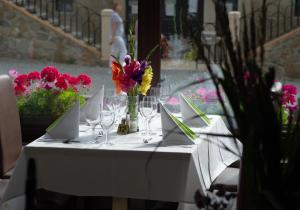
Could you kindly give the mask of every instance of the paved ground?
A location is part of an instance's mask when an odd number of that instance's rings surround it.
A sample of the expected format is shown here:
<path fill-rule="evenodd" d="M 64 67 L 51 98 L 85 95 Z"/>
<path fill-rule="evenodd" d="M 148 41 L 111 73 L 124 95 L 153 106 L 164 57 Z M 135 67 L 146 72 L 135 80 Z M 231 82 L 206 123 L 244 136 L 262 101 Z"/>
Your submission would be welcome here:
<path fill-rule="evenodd" d="M 63 64 L 43 61 L 35 60 L 12 59 L 10 58 L 0 58 L 0 74 L 7 73 L 11 69 L 15 69 L 21 73 L 24 73 L 35 70 L 40 70 L 44 67 L 48 65 L 54 65 L 62 72 L 70 73 L 74 75 L 81 73 L 86 73 L 93 78 L 93 87 L 91 91 L 98 89 L 104 84 L 108 89 L 112 89 L 113 85 L 111 79 L 111 72 L 109 68 L 105 67 L 93 67 L 80 65 L 68 64 Z M 198 67 L 198 70 L 188 70 L 184 69 L 180 70 L 175 70 L 169 66 L 169 68 L 165 68 L 161 73 L 161 78 L 165 80 L 164 84 L 169 84 L 171 92 L 172 91 L 189 83 L 197 80 L 203 77 L 203 66 Z M 297 85 L 300 91 L 300 80 L 287 78 L 285 82 L 290 83 Z M 190 69 L 195 69 L 194 67 Z"/>
<path fill-rule="evenodd" d="M 93 67 L 80 65 L 68 64 L 63 64 L 43 61 L 35 60 L 12 59 L 10 58 L 0 58 L 0 74 L 7 73 L 11 69 L 15 69 L 21 73 L 26 73 L 30 71 L 36 70 L 40 70 L 44 67 L 48 65 L 53 65 L 57 67 L 61 72 L 72 73 L 70 74 L 76 75 L 80 73 L 86 73 L 93 78 L 93 86 L 92 91 L 99 88 L 103 84 L 110 89 L 114 87 L 111 80 L 111 72 L 109 68 L 105 67 Z M 202 75 L 200 71 L 192 70 L 163 70 L 161 74 L 161 78 L 165 80 L 165 82 L 170 84 L 172 90 L 186 84 L 189 82 L 194 81 Z"/>

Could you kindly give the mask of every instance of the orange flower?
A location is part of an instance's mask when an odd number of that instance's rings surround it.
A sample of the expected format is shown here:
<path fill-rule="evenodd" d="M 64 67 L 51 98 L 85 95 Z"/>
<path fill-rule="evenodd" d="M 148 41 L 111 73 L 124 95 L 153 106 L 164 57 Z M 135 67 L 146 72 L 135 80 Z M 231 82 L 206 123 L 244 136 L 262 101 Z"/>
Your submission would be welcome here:
<path fill-rule="evenodd" d="M 122 72 L 122 67 L 117 62 L 113 61 L 112 66 L 112 79 L 115 85 L 116 93 L 119 94 L 120 94 L 122 90 L 121 87 L 121 81 L 123 70 Z"/>

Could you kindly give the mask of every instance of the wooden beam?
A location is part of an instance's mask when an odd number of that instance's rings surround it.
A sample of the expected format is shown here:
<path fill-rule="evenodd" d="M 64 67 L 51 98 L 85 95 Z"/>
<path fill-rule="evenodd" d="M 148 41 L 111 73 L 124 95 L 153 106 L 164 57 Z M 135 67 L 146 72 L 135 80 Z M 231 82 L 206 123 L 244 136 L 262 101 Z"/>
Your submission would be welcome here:
<path fill-rule="evenodd" d="M 155 46 L 160 45 L 161 29 L 160 13 L 161 7 L 161 0 L 140 0 L 138 3 L 138 56 L 139 60 L 145 59 L 148 54 Z M 151 59 L 154 72 L 154 76 L 152 84 L 153 86 L 157 86 L 160 81 L 161 63 L 161 56 L 160 49 L 157 49 L 152 55 Z"/>
<path fill-rule="evenodd" d="M 112 206 L 112 210 L 127 210 L 128 205 L 127 201 L 128 203 L 128 199 L 126 198 L 118 198 L 114 197 L 113 200 Z"/>

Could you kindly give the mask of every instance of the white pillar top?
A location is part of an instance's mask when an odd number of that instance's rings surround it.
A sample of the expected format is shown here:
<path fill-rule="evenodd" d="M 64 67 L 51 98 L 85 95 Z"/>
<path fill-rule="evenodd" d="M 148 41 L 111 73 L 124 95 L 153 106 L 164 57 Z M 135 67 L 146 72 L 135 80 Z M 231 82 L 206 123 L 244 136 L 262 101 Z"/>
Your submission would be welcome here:
<path fill-rule="evenodd" d="M 104 9 L 101 11 L 101 15 L 106 16 L 110 16 L 113 12 L 113 10 L 111 9 Z"/>

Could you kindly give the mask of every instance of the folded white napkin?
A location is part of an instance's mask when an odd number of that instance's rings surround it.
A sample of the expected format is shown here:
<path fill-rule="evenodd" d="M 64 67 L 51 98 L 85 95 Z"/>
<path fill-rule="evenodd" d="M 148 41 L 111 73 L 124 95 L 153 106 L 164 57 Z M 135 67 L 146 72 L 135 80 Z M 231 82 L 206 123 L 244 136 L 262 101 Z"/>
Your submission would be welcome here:
<path fill-rule="evenodd" d="M 102 88 L 98 91 L 90 98 L 86 101 L 85 105 L 81 108 L 80 113 L 80 122 L 86 122 L 86 118 L 89 117 L 87 118 L 95 120 L 98 118 L 100 109 L 103 105 L 104 90 L 104 86 L 102 86 Z"/>
<path fill-rule="evenodd" d="M 46 132 L 46 136 L 50 138 L 57 139 L 73 139 L 78 137 L 79 135 L 79 122 L 80 108 L 80 104 L 79 100 L 77 100 L 74 105 L 59 118 L 51 125 L 47 128 Z"/>
<path fill-rule="evenodd" d="M 182 115 L 183 121 L 184 122 L 188 125 L 192 127 L 201 127 L 209 125 L 210 121 L 210 120 L 191 100 L 187 98 L 182 94 L 180 94 L 180 107 Z"/>
<path fill-rule="evenodd" d="M 195 144 L 194 141 L 196 139 L 196 135 L 188 126 L 183 123 L 168 111 L 167 108 L 160 104 L 161 116 L 162 127 L 163 139 L 163 145 L 190 145 Z"/>

